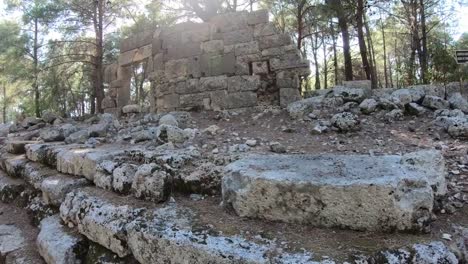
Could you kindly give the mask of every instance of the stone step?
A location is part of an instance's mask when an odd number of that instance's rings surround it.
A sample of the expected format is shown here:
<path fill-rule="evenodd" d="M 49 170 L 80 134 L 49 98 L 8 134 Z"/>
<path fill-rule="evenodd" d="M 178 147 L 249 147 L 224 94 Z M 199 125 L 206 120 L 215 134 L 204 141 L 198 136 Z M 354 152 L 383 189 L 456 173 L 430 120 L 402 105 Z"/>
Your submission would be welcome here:
<path fill-rule="evenodd" d="M 18 200 L 26 189 L 27 187 L 25 182 L 21 179 L 13 179 L 9 177 L 2 171 L 0 171 L 0 201 L 4 203 L 7 203 L 18 202 Z"/>
<path fill-rule="evenodd" d="M 277 245 L 272 241 L 254 242 L 238 236 L 226 236 L 200 223 L 193 211 L 188 208 L 170 203 L 166 205 L 157 207 L 150 203 L 143 202 L 126 197 L 121 197 L 109 192 L 105 192 L 89 187 L 69 194 L 60 208 L 60 214 L 66 225 L 76 227 L 78 231 L 89 239 L 109 249 L 122 257 L 132 254 L 141 263 L 191 263 L 195 264 L 202 263 L 317 263 L 311 261 L 311 253 L 289 253 L 281 249 L 281 245 Z"/>
<path fill-rule="evenodd" d="M 25 147 L 27 144 L 31 144 L 40 143 L 37 141 L 33 141 L 15 140 L 10 140 L 6 142 L 6 148 L 9 153 L 14 154 L 25 154 L 26 152 Z"/>
<path fill-rule="evenodd" d="M 360 230 L 427 230 L 431 217 L 435 196 L 445 195 L 447 189 L 445 179 L 445 166 L 443 157 L 439 152 L 430 150 L 398 156 L 394 155 L 382 156 L 352 155 L 252 155 L 232 163 L 226 167 L 222 185 L 223 199 L 226 206 L 232 207 L 239 216 L 294 223 L 300 223 L 324 227 L 336 227 Z"/>
<path fill-rule="evenodd" d="M 7 183 L 14 182 L 16 181 L 22 183 L 21 187 L 24 189 L 27 188 L 38 191 L 42 192 L 43 201 L 46 205 L 59 206 L 64 199 L 66 194 L 74 189 L 86 186 L 90 184 L 87 179 L 74 176 L 67 175 L 60 173 L 55 170 L 43 165 L 29 160 L 24 155 L 14 156 L 9 154 L 7 158 L 3 155 L 4 161 L 3 159 L 4 169 L 9 177 L 1 177 L 1 179 Z M 8 195 L 8 190 L 12 189 L 13 185 L 9 189 L 5 187 L 5 194 Z M 18 186 L 13 190 L 20 190 Z"/>

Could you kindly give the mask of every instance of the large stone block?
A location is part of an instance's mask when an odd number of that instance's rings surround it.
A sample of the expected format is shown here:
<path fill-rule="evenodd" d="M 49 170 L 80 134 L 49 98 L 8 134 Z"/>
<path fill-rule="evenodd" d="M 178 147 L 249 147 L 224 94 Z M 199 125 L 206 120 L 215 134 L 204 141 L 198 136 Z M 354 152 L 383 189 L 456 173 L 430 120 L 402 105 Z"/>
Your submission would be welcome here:
<path fill-rule="evenodd" d="M 199 83 L 202 88 L 203 91 L 226 90 L 228 86 L 228 77 L 226 76 L 215 76 L 213 77 L 205 77 L 200 79 L 200 83 Z"/>
<path fill-rule="evenodd" d="M 276 85 L 280 88 L 297 88 L 298 91 L 299 89 L 300 83 L 299 76 L 293 72 L 289 71 L 281 71 L 276 74 Z"/>
<path fill-rule="evenodd" d="M 266 36 L 276 35 L 277 33 L 277 31 L 275 25 L 272 23 L 261 23 L 263 24 L 259 24 L 255 25 L 254 30 L 254 37 L 256 38 L 260 38 Z"/>
<path fill-rule="evenodd" d="M 240 56 L 252 54 L 259 54 L 260 52 L 259 46 L 257 41 L 253 41 L 251 42 L 236 44 L 234 47 L 235 55 L 238 56 Z"/>
<path fill-rule="evenodd" d="M 182 59 L 178 60 L 171 60 L 165 63 L 165 78 L 169 80 L 178 78 L 179 77 L 186 77 L 188 73 L 188 59 Z"/>
<path fill-rule="evenodd" d="M 151 45 L 147 45 L 147 46 L 140 47 L 136 53 L 133 58 L 133 63 L 137 63 L 147 59 L 151 57 L 152 55 L 152 47 Z"/>
<path fill-rule="evenodd" d="M 164 53 L 157 53 L 153 58 L 153 70 L 156 71 L 163 71 L 165 66 L 165 58 Z"/>
<path fill-rule="evenodd" d="M 175 60 L 201 55 L 202 53 L 200 42 L 197 42 L 193 43 L 187 43 L 183 44 L 179 43 L 175 45 L 168 47 L 166 56 L 168 61 L 169 60 Z"/>
<path fill-rule="evenodd" d="M 185 45 L 185 44 L 194 43 L 198 43 L 210 40 L 211 36 L 212 29 L 212 25 L 208 23 L 197 23 L 195 27 L 193 28 L 188 28 L 184 31 L 181 34 L 181 43 Z"/>
<path fill-rule="evenodd" d="M 280 104 L 282 107 L 286 107 L 290 104 L 297 101 L 301 100 L 302 98 L 298 88 L 281 88 L 280 91 Z"/>
<path fill-rule="evenodd" d="M 180 95 L 180 107 L 185 108 L 183 109 L 192 108 L 203 107 L 203 101 L 205 98 L 209 98 L 211 96 L 207 93 L 196 93 L 194 94 L 190 94 Z"/>
<path fill-rule="evenodd" d="M 223 34 L 223 38 L 225 46 L 226 45 L 231 45 L 240 43 L 251 42 L 253 39 L 253 30 L 250 28 L 247 28 L 243 29 L 234 31 L 230 31 Z"/>
<path fill-rule="evenodd" d="M 284 33 L 280 34 L 279 34 L 268 36 L 262 36 L 264 37 L 258 39 L 259 43 L 261 49 L 265 49 L 284 46 L 291 44 L 291 38 L 288 34 Z"/>
<path fill-rule="evenodd" d="M 131 65 L 135 56 L 138 51 L 137 49 L 136 49 L 121 53 L 119 57 L 119 65 L 122 66 L 122 67 Z"/>
<path fill-rule="evenodd" d="M 232 93 L 228 94 L 227 99 L 227 104 L 229 109 L 243 108 L 248 107 L 252 107 L 256 105 L 257 103 L 257 94 L 253 92 L 239 92 L 237 93 Z"/>
<path fill-rule="evenodd" d="M 256 75 L 245 75 L 243 76 L 237 76 L 229 77 L 228 80 L 228 92 L 231 93 L 239 92 L 252 91 L 257 91 L 261 84 L 260 80 L 260 76 Z"/>
<path fill-rule="evenodd" d="M 261 56 L 258 54 L 252 54 L 248 55 L 238 56 L 236 58 L 235 70 L 235 74 L 238 75 L 247 75 L 251 74 L 250 69 L 252 63 L 257 61 L 261 61 Z"/>
<path fill-rule="evenodd" d="M 309 224 L 316 226 L 348 228 L 358 230 L 425 230 L 430 221 L 435 196 L 446 194 L 445 165 L 443 156 L 437 151 L 427 150 L 400 156 L 393 155 L 383 156 L 353 155 L 253 155 L 228 165 L 225 169 L 222 186 L 224 205 L 232 206 L 239 216 L 289 222 Z"/>
<path fill-rule="evenodd" d="M 144 46 L 149 45 L 152 43 L 153 36 L 153 32 L 151 31 L 143 31 L 145 32 L 140 32 L 133 36 L 125 39 L 121 41 L 120 46 L 120 52 L 125 52 L 133 49 L 137 49 Z"/>
<path fill-rule="evenodd" d="M 200 64 L 201 76 L 216 76 L 226 74 L 233 74 L 235 71 L 235 64 L 236 62 L 234 53 L 226 53 L 228 54 L 217 55 L 207 54 L 203 54 L 200 59 Z"/>
<path fill-rule="evenodd" d="M 204 53 L 211 53 L 218 54 L 222 54 L 224 50 L 224 41 L 222 40 L 209 40 L 211 41 L 202 42 L 201 44 L 201 48 Z"/>
<path fill-rule="evenodd" d="M 259 75 L 265 75 L 269 73 L 270 71 L 269 66 L 269 62 L 267 61 L 260 61 L 258 62 L 253 62 L 252 65 L 252 74 Z"/>
<path fill-rule="evenodd" d="M 248 25 L 255 25 L 259 24 L 268 23 L 269 21 L 269 14 L 268 10 L 266 10 L 262 9 L 264 10 L 259 10 L 251 12 L 248 13 L 247 17 L 247 21 Z"/>
<path fill-rule="evenodd" d="M 265 57 L 280 57 L 285 54 L 290 53 L 298 53 L 297 47 L 293 44 L 285 46 L 271 48 L 267 49 L 262 49 L 262 56 Z"/>
<path fill-rule="evenodd" d="M 221 91 L 216 91 L 210 92 L 210 109 L 213 110 L 217 111 L 221 110 L 226 109 L 228 104 L 227 102 L 227 98 L 228 94 L 226 90 L 219 90 Z"/>
<path fill-rule="evenodd" d="M 248 27 L 247 20 L 247 12 L 235 12 L 231 13 L 221 14 L 210 19 L 210 23 L 211 23 L 216 27 L 215 31 L 220 33 L 229 32 L 237 30 L 244 29 Z"/>

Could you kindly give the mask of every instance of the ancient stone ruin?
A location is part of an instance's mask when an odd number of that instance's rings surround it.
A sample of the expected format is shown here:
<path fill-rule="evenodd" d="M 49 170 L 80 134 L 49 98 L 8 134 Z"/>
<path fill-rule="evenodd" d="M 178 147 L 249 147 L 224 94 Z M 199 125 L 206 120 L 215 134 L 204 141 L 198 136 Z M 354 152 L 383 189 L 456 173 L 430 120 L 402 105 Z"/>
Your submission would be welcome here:
<path fill-rule="evenodd" d="M 252 12 L 241 12 L 218 15 L 205 23 L 197 23 L 189 22 L 142 33 L 122 41 L 118 62 L 107 67 L 105 73 L 105 80 L 109 85 L 108 94 L 103 103 L 107 112 L 117 112 L 124 106 L 130 103 L 131 66 L 144 60 L 152 83 L 152 109 L 162 112 L 195 109 L 216 110 L 233 109 L 251 107 L 263 104 L 284 106 L 300 98 L 300 78 L 309 75 L 309 62 L 302 59 L 300 52 L 292 41 L 289 34 L 279 32 L 269 20 L 267 10 Z"/>

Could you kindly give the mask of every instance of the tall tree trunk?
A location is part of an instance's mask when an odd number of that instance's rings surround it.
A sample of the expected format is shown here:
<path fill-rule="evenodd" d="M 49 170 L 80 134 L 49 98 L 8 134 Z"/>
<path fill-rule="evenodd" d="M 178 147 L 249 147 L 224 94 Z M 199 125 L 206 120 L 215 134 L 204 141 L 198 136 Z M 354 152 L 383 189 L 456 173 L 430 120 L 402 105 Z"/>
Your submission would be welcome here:
<path fill-rule="evenodd" d="M 40 96 L 38 80 L 38 76 L 39 72 L 38 65 L 39 60 L 38 57 L 38 51 L 39 47 L 38 40 L 38 18 L 34 18 L 34 24 L 33 55 L 33 71 L 34 77 L 33 83 L 34 101 L 34 105 L 36 118 L 41 116 L 40 109 Z"/>
<path fill-rule="evenodd" d="M 375 52 L 372 38 L 370 29 L 365 11 L 363 14 L 364 24 L 366 31 L 369 55 L 370 60 L 368 61 L 370 62 L 371 78 L 372 88 L 374 89 L 378 88 L 378 84 L 379 82 L 377 72 L 377 65 L 375 57 Z"/>
<path fill-rule="evenodd" d="M 364 26 L 363 21 L 364 5 L 363 0 L 357 0 L 356 21 L 358 37 L 358 40 L 360 52 L 362 63 L 366 76 L 367 80 L 371 80 L 371 68 L 368 59 L 367 48 L 366 46 L 364 33 L 363 28 Z"/>
<path fill-rule="evenodd" d="M 337 50 L 336 46 L 337 46 L 336 34 L 333 23 L 334 22 L 330 21 L 330 26 L 332 34 L 333 53 L 334 72 L 335 85 L 338 85 L 338 65 Z"/>
<path fill-rule="evenodd" d="M 420 58 L 421 72 L 421 77 L 422 81 L 424 84 L 428 83 L 428 61 L 427 42 L 427 38 L 426 17 L 424 0 L 420 0 L 420 13 L 421 35 L 421 41 L 422 45 L 420 55 L 419 53 Z"/>
<path fill-rule="evenodd" d="M 387 56 L 386 43 L 386 39 L 384 27 L 384 26 L 381 14 L 380 16 L 381 28 L 382 39 L 383 41 L 383 54 L 384 70 L 385 88 L 388 88 L 389 86 L 389 80 L 387 68 Z"/>
<path fill-rule="evenodd" d="M 337 0 L 333 0 L 334 7 L 335 7 L 338 19 L 338 22 L 340 29 L 342 37 L 345 72 L 345 80 L 349 81 L 353 80 L 353 74 L 352 63 L 350 43 L 350 38 L 348 28 L 348 22 L 342 6 L 341 1 Z"/>
<path fill-rule="evenodd" d="M 95 39 L 96 44 L 95 67 L 95 87 L 94 87 L 96 102 L 96 108 L 94 113 L 102 113 L 102 108 L 101 103 L 104 98 L 103 81 L 103 26 L 104 10 L 105 0 L 97 0 L 96 3 L 97 5 L 95 11 L 94 17 Z"/>
<path fill-rule="evenodd" d="M 321 89 L 320 78 L 320 71 L 318 59 L 318 33 L 316 33 L 311 36 L 311 43 L 312 53 L 314 61 L 315 69 L 315 84 L 314 86 L 315 90 L 319 90 Z"/>
<path fill-rule="evenodd" d="M 296 12 L 297 28 L 298 39 L 297 40 L 297 48 L 300 50 L 302 50 L 303 33 L 304 29 L 304 23 L 303 19 L 304 17 L 304 13 L 303 13 L 305 5 L 307 2 L 307 0 L 301 0 L 298 4 Z"/>
<path fill-rule="evenodd" d="M 323 89 L 327 89 L 328 87 L 328 67 L 327 52 L 326 48 L 327 48 L 325 44 L 326 44 L 324 38 L 325 40 L 325 36 L 323 32 L 322 34 L 322 41 L 323 59 L 323 76 L 324 82 Z"/>

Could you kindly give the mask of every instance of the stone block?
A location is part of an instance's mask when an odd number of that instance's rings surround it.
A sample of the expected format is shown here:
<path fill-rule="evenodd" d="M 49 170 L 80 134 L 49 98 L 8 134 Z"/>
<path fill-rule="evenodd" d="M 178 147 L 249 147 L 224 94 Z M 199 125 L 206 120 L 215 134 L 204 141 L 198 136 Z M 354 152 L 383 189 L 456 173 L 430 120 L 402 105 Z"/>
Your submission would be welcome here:
<path fill-rule="evenodd" d="M 209 98 L 211 96 L 207 93 L 197 93 L 193 94 L 190 94 L 180 95 L 180 107 L 185 108 L 190 108 L 203 107 L 203 101 L 205 98 Z"/>
<path fill-rule="evenodd" d="M 101 105 L 103 109 L 112 108 L 116 107 L 116 104 L 115 99 L 109 96 L 106 96 L 102 101 Z"/>
<path fill-rule="evenodd" d="M 138 50 L 135 54 L 133 58 L 133 63 L 137 63 L 149 58 L 152 56 L 152 47 L 151 45 L 147 45 L 140 48 Z"/>
<path fill-rule="evenodd" d="M 193 57 L 187 58 L 187 73 L 186 78 L 198 78 L 202 77 L 202 71 L 200 66 L 201 62 L 200 57 L 198 56 Z"/>
<path fill-rule="evenodd" d="M 237 93 L 232 93 L 228 94 L 227 99 L 227 105 L 229 109 L 243 108 L 256 106 L 257 102 L 257 94 L 253 92 L 239 92 Z"/>
<path fill-rule="evenodd" d="M 132 76 L 132 67 L 128 66 L 126 67 L 118 67 L 117 74 L 117 79 L 120 80 L 130 80 Z"/>
<path fill-rule="evenodd" d="M 153 61 L 153 70 L 156 71 L 163 71 L 164 69 L 165 60 L 164 53 L 159 53 L 155 55 L 154 54 Z"/>
<path fill-rule="evenodd" d="M 193 28 L 188 28 L 184 31 L 181 34 L 181 43 L 184 45 L 192 43 L 198 43 L 210 40 L 211 37 L 212 25 L 208 23 L 197 23 L 195 27 Z"/>
<path fill-rule="evenodd" d="M 203 91 L 201 85 L 199 85 L 200 81 L 199 79 L 188 79 L 185 83 L 184 81 L 184 85 L 177 85 L 176 88 L 175 92 L 179 94 L 198 93 Z"/>
<path fill-rule="evenodd" d="M 289 45 L 278 47 L 270 48 L 266 49 L 262 49 L 262 56 L 265 57 L 279 57 L 285 54 L 290 53 L 299 53 L 298 49 L 297 49 L 296 45 L 292 44 L 290 45 Z"/>
<path fill-rule="evenodd" d="M 276 35 L 277 33 L 277 31 L 275 25 L 272 23 L 261 23 L 263 24 L 259 24 L 255 25 L 254 30 L 254 37 L 256 38 L 260 38 L 266 36 Z"/>
<path fill-rule="evenodd" d="M 109 83 L 117 79 L 117 75 L 118 67 L 119 67 L 117 63 L 116 63 L 108 65 L 105 69 L 104 78 L 104 82 Z"/>
<path fill-rule="evenodd" d="M 235 57 L 234 53 L 229 53 L 227 54 L 219 55 L 203 54 L 200 59 L 200 64 L 201 76 L 216 76 L 226 74 L 233 74 L 235 71 Z"/>
<path fill-rule="evenodd" d="M 268 61 L 260 61 L 258 62 L 253 62 L 252 65 L 252 73 L 258 75 L 265 75 L 269 73 L 269 65 Z"/>
<path fill-rule="evenodd" d="M 264 23 L 268 23 L 269 19 L 269 15 L 268 10 L 256 10 L 258 11 L 249 12 L 247 16 L 247 24 L 250 25 L 255 25 Z"/>
<path fill-rule="evenodd" d="M 179 44 L 168 47 L 166 56 L 168 61 L 169 60 L 174 60 L 191 57 L 201 55 L 202 51 L 200 46 L 200 42 L 196 42 L 198 43 L 193 43 Z"/>
<path fill-rule="evenodd" d="M 224 204 L 233 208 L 237 214 L 243 217 L 266 219 L 272 221 L 308 224 L 315 226 L 348 228 L 353 230 L 418 231 L 424 230 L 430 222 L 435 196 L 446 194 L 445 169 L 445 162 L 440 152 L 429 150 L 406 154 L 402 156 L 394 155 L 379 156 L 359 155 L 336 155 L 332 154 L 320 155 L 252 155 L 228 165 L 225 169 L 222 186 Z"/>
<path fill-rule="evenodd" d="M 251 64 L 254 62 L 259 61 L 261 60 L 261 56 L 258 54 L 252 54 L 248 55 L 236 56 L 235 73 L 237 75 L 247 75 L 251 74 L 250 69 Z"/>
<path fill-rule="evenodd" d="M 210 109 L 216 111 L 226 109 L 227 105 L 227 98 L 228 94 L 226 90 L 219 90 L 221 91 L 216 91 L 210 92 Z"/>
<path fill-rule="evenodd" d="M 222 90 L 226 90 L 228 86 L 228 77 L 223 75 L 224 76 L 205 77 L 201 78 L 199 83 L 201 87 L 202 91 L 207 91 Z"/>
<path fill-rule="evenodd" d="M 164 51 L 163 48 L 163 40 L 161 38 L 157 37 L 152 40 L 152 52 L 153 56 L 155 54 L 162 53 Z"/>
<path fill-rule="evenodd" d="M 240 43 L 251 42 L 253 39 L 253 30 L 250 28 L 246 28 L 240 30 L 225 32 L 227 33 L 223 33 L 223 38 L 225 46 L 226 45 L 231 45 Z"/>
<path fill-rule="evenodd" d="M 210 19 L 210 23 L 212 23 L 216 28 L 216 32 L 224 33 L 225 32 L 229 32 L 237 30 L 244 29 L 248 27 L 247 20 L 247 12 L 235 12 L 231 13 L 227 13 L 218 15 Z"/>
<path fill-rule="evenodd" d="M 205 53 L 209 53 L 222 54 L 224 51 L 224 41 L 222 40 L 209 40 L 211 41 L 202 42 L 201 45 L 201 50 Z"/>
<path fill-rule="evenodd" d="M 371 81 L 369 80 L 355 80 L 353 81 L 343 81 L 343 86 L 349 88 L 359 88 L 363 89 L 370 90 L 372 89 L 371 85 Z"/>
<path fill-rule="evenodd" d="M 305 60 L 298 60 L 295 56 L 291 58 L 281 58 L 283 59 L 274 58 L 270 59 L 270 67 L 272 71 L 284 70 L 289 69 L 296 69 L 300 68 L 309 69 L 309 61 Z"/>
<path fill-rule="evenodd" d="M 120 52 L 125 52 L 130 50 L 137 49 L 144 46 L 153 44 L 152 43 L 153 35 L 153 31 L 143 31 L 145 32 L 140 32 L 131 37 L 122 40 L 120 44 Z"/>
<path fill-rule="evenodd" d="M 165 78 L 169 80 L 174 79 L 180 77 L 186 77 L 188 74 L 188 59 L 182 59 L 178 60 L 170 60 L 165 63 Z"/>
<path fill-rule="evenodd" d="M 260 80 L 260 76 L 256 75 L 245 75 L 243 76 L 237 76 L 229 77 L 228 80 L 228 92 L 231 93 L 239 92 L 252 91 L 257 91 L 261 84 Z"/>
<path fill-rule="evenodd" d="M 292 43 L 291 38 L 288 34 L 284 33 L 280 33 L 282 34 L 278 34 L 269 36 L 265 36 L 261 38 L 258 39 L 259 45 L 262 50 L 275 47 L 279 47 L 288 45 Z"/>
<path fill-rule="evenodd" d="M 240 56 L 254 54 L 260 53 L 259 45 L 257 41 L 253 41 L 251 42 L 236 44 L 234 48 L 236 57 L 237 56 Z"/>
<path fill-rule="evenodd" d="M 276 83 L 279 88 L 299 88 L 300 83 L 299 76 L 293 72 L 291 71 L 281 71 L 276 74 Z"/>
<path fill-rule="evenodd" d="M 138 51 L 136 48 L 135 50 L 131 50 L 126 52 L 121 53 L 118 60 L 120 66 L 128 66 L 132 64 L 135 56 Z"/>
<path fill-rule="evenodd" d="M 118 89 L 116 89 L 117 93 L 117 105 L 118 107 L 122 107 L 128 104 L 130 100 L 130 81 L 132 80 L 128 79 L 130 80 L 126 80 L 122 87 Z"/>
<path fill-rule="evenodd" d="M 297 101 L 301 100 L 302 98 L 298 88 L 281 88 L 280 91 L 280 104 L 282 107 L 286 107 L 290 104 Z"/>

